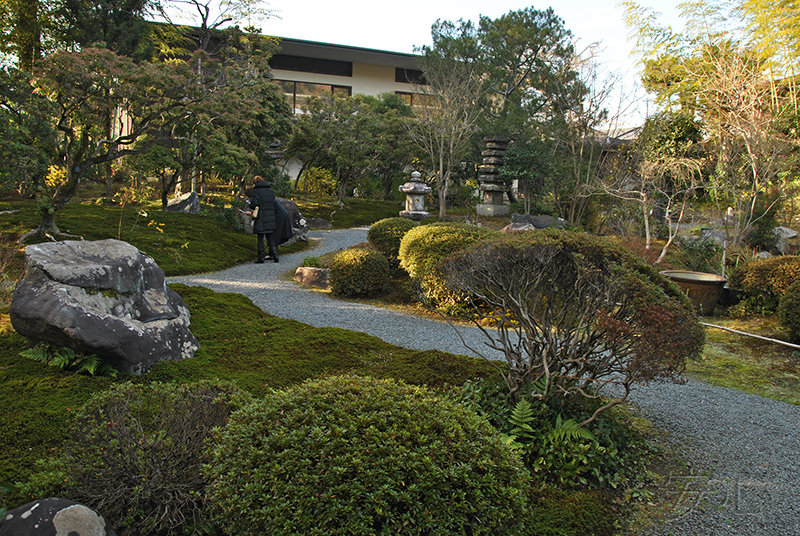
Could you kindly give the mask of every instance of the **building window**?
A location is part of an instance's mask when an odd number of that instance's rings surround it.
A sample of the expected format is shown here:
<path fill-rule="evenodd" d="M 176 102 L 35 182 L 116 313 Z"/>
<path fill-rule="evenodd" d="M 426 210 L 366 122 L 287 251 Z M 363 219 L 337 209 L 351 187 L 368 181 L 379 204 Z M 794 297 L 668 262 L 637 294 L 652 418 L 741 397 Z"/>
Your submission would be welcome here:
<path fill-rule="evenodd" d="M 396 68 L 395 77 L 395 81 L 399 83 L 406 83 L 418 85 L 425 85 L 425 81 L 423 72 L 419 70 L 400 68 Z"/>
<path fill-rule="evenodd" d="M 352 95 L 352 87 L 345 86 L 288 81 L 276 80 L 285 93 L 290 104 L 295 111 L 295 113 L 299 113 L 309 98 L 330 95 L 336 97 L 346 97 Z"/>
<path fill-rule="evenodd" d="M 272 69 L 341 76 L 352 77 L 352 62 L 347 62 L 314 58 L 277 54 L 270 57 L 269 64 Z"/>
<path fill-rule="evenodd" d="M 420 107 L 425 106 L 432 107 L 436 107 L 435 100 L 432 96 L 423 94 L 404 92 L 395 92 L 403 101 L 407 105 L 413 107 Z"/>

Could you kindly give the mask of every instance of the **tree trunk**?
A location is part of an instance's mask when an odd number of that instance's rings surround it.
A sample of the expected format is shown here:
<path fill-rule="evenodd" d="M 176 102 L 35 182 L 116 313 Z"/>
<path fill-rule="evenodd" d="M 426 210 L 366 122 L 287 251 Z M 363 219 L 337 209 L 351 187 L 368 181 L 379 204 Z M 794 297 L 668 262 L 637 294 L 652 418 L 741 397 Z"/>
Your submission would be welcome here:
<path fill-rule="evenodd" d="M 40 49 L 40 41 L 39 14 L 40 0 L 22 0 L 16 3 L 16 18 L 17 42 L 19 58 L 18 64 L 20 69 L 29 73 L 33 71 L 33 67 L 35 60 L 39 57 Z"/>
<path fill-rule="evenodd" d="M 162 211 L 166 211 L 168 203 L 168 193 L 169 189 L 168 182 L 166 177 L 162 177 L 161 180 L 162 185 L 161 198 Z"/>
<path fill-rule="evenodd" d="M 42 216 L 42 219 L 38 227 L 33 233 L 43 236 L 46 234 L 55 235 L 60 235 L 61 233 L 55 222 L 55 212 L 46 211 Z"/>
<path fill-rule="evenodd" d="M 446 197 L 449 186 L 449 174 L 440 171 L 440 177 L 442 177 L 438 182 L 439 212 L 439 216 L 440 220 L 444 220 L 446 217 L 446 212 L 447 206 Z"/>
<path fill-rule="evenodd" d="M 103 165 L 103 170 L 106 176 L 105 182 L 106 190 L 106 196 L 109 200 L 114 196 L 113 187 L 113 175 L 111 163 L 107 163 Z"/>

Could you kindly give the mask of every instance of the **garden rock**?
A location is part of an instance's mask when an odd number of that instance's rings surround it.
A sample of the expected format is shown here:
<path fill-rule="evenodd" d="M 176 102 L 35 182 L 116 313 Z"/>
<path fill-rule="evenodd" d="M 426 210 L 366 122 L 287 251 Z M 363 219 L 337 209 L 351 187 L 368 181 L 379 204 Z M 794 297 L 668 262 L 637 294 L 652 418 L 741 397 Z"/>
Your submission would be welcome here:
<path fill-rule="evenodd" d="M 152 259 L 128 243 L 116 240 L 70 241 L 31 245 L 25 250 L 25 272 L 14 293 L 10 310 L 12 326 L 32 344 L 48 342 L 80 352 L 100 356 L 120 371 L 141 374 L 158 362 L 192 357 L 199 344 L 189 329 L 190 315 L 181 297 L 167 286 L 163 272 Z"/>
<path fill-rule="evenodd" d="M 5 536 L 116 536 L 115 532 L 103 516 L 85 506 L 70 500 L 58 498 L 47 498 L 40 500 L 36 500 L 14 509 L 8 511 L 0 523 L 0 535 Z"/>
<path fill-rule="evenodd" d="M 723 230 L 719 230 L 711 228 L 701 228 L 701 240 L 704 242 L 708 241 L 712 241 L 723 247 L 728 239 L 727 233 Z"/>
<path fill-rule="evenodd" d="M 510 223 L 510 224 L 502 228 L 501 232 L 509 234 L 510 233 L 514 233 L 526 231 L 533 231 L 537 229 L 536 227 L 529 223 Z"/>
<path fill-rule="evenodd" d="M 798 232 L 786 227 L 780 226 L 773 229 L 773 233 L 776 237 L 776 242 L 775 246 L 777 251 L 781 254 L 786 255 L 794 253 L 797 249 L 797 241 L 795 240 L 798 236 Z"/>
<path fill-rule="evenodd" d="M 327 289 L 329 286 L 329 269 L 310 267 L 299 267 L 296 271 L 293 279 L 301 284 L 317 288 Z"/>
<path fill-rule="evenodd" d="M 313 218 L 308 218 L 307 223 L 309 227 L 316 229 L 328 229 L 332 227 L 332 224 L 327 220 L 321 218 L 317 218 L 311 217 Z"/>
<path fill-rule="evenodd" d="M 538 229 L 552 228 L 562 229 L 567 226 L 567 221 L 560 218 L 555 218 L 549 215 L 535 215 L 514 213 L 511 217 L 511 224 L 529 224 Z"/>
<path fill-rule="evenodd" d="M 166 210 L 172 212 L 178 212 L 195 214 L 199 214 L 201 210 L 201 205 L 200 200 L 196 192 L 190 192 L 169 200 L 167 205 Z"/>

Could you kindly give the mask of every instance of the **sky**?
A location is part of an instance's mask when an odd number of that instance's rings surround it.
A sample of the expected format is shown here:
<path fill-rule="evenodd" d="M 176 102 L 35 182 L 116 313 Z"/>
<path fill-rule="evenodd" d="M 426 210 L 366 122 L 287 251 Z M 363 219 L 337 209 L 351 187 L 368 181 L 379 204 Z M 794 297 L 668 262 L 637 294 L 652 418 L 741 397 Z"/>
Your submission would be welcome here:
<path fill-rule="evenodd" d="M 262 33 L 282 37 L 413 54 L 415 47 L 431 44 L 430 27 L 437 19 L 450 20 L 466 19 L 477 22 L 481 15 L 496 18 L 511 11 L 523 9 L 532 5 L 539 10 L 547 10 L 548 3 L 532 4 L 522 1 L 506 0 L 407 0 L 398 3 L 378 2 L 367 0 L 349 0 L 345 2 L 332 2 L 328 0 L 272 0 L 269 6 L 276 15 L 261 24 Z M 644 98 L 644 93 L 637 85 L 637 70 L 630 55 L 633 43 L 628 40 L 628 30 L 623 22 L 622 11 L 616 4 L 618 0 L 563 0 L 552 5 L 556 14 L 561 17 L 576 39 L 578 50 L 592 43 L 599 43 L 600 60 L 605 68 L 623 76 L 621 84 L 628 95 L 633 92 Z M 662 14 L 658 19 L 662 24 L 680 27 L 675 0 L 639 0 L 639 4 Z M 648 104 L 640 103 L 626 122 L 638 123 L 647 114 Z"/>

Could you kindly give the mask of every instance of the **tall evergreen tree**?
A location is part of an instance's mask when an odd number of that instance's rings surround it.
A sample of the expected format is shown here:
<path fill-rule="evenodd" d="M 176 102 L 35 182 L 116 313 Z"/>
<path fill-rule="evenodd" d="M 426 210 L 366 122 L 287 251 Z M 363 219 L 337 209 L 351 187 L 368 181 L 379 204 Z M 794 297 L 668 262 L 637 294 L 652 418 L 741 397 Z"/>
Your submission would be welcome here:
<path fill-rule="evenodd" d="M 0 52 L 16 56 L 19 68 L 24 71 L 32 72 L 34 61 L 40 57 L 42 46 L 43 33 L 51 26 L 51 3 L 47 0 L 0 0 Z"/>
<path fill-rule="evenodd" d="M 78 49 L 102 43 L 105 47 L 120 55 L 135 57 L 144 55 L 140 48 L 143 38 L 147 35 L 149 23 L 144 19 L 151 9 L 155 9 L 159 0 L 61 0 L 61 4 L 56 12 L 62 38 L 67 48 Z"/>

